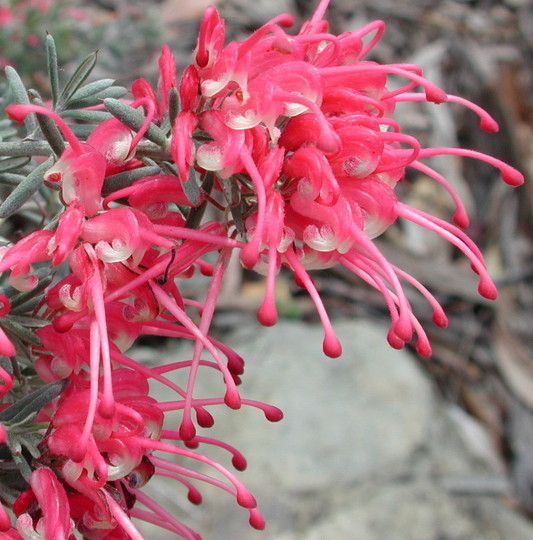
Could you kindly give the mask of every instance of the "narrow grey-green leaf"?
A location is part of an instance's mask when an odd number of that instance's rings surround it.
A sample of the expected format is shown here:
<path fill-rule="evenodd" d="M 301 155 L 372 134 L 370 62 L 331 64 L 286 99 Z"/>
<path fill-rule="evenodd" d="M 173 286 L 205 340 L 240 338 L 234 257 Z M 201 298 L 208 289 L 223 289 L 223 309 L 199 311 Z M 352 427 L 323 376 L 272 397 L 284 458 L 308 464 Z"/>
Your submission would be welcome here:
<path fill-rule="evenodd" d="M 12 137 L 18 133 L 10 119 L 5 118 L 0 121 L 0 142 L 8 139 Z"/>
<path fill-rule="evenodd" d="M 112 86 L 102 91 L 95 95 L 97 99 L 102 101 L 108 98 L 113 98 L 117 99 L 121 98 L 128 93 L 128 89 L 122 86 Z"/>
<path fill-rule="evenodd" d="M 92 122 L 101 122 L 112 117 L 110 113 L 104 111 L 100 111 L 70 110 L 65 110 L 60 113 L 61 118 L 74 118 L 74 119 Z"/>
<path fill-rule="evenodd" d="M 34 459 L 38 459 L 41 454 L 38 448 L 39 443 L 41 442 L 42 438 L 39 433 L 31 432 L 18 433 L 18 437 L 21 444 L 30 454 Z M 46 422 L 40 424 L 44 427 L 48 425 Z"/>
<path fill-rule="evenodd" d="M 240 234 L 244 237 L 246 236 L 246 230 L 244 226 L 243 213 L 244 204 L 241 200 L 241 203 L 234 206 L 230 206 L 230 211 L 232 215 L 235 227 Z"/>
<path fill-rule="evenodd" d="M 47 64 L 52 100 L 52 107 L 54 110 L 57 105 L 59 97 L 59 91 L 58 62 L 56 46 L 53 37 L 49 34 L 46 35 L 46 44 Z"/>
<path fill-rule="evenodd" d="M 105 178 L 102 194 L 106 196 L 114 192 L 129 186 L 139 179 L 149 176 L 158 174 L 162 171 L 159 166 L 147 166 L 122 172 Z"/>
<path fill-rule="evenodd" d="M 179 94 L 177 88 L 172 87 L 169 94 L 169 115 L 170 127 L 172 128 L 174 124 L 176 118 L 179 112 Z"/>
<path fill-rule="evenodd" d="M 13 129 L 7 129 L 1 133 L 0 134 L 0 142 L 4 141 L 4 140 L 12 138 L 17 134 L 16 129 L 12 128 Z"/>
<path fill-rule="evenodd" d="M 30 343 L 39 347 L 41 344 L 40 340 L 34 332 L 14 321 L 10 316 L 2 317 L 2 327 L 26 343 Z"/>
<path fill-rule="evenodd" d="M 204 200 L 200 205 L 190 209 L 185 222 L 185 227 L 193 229 L 197 229 L 201 223 L 205 210 L 207 206 L 207 202 Z M 202 191 L 208 194 L 210 193 L 212 189 L 214 184 L 215 176 L 212 172 L 207 172 L 204 177 L 202 181 L 201 187 Z"/>
<path fill-rule="evenodd" d="M 59 106 L 63 106 L 74 94 L 81 86 L 93 70 L 95 66 L 97 58 L 97 52 L 92 53 L 83 60 L 65 86 L 60 96 L 58 103 Z"/>
<path fill-rule="evenodd" d="M 27 164 L 31 159 L 30 157 L 10 157 L 12 158 L 0 159 L 0 173 L 7 173 L 19 169 Z"/>
<path fill-rule="evenodd" d="M 10 315 L 15 315 L 19 313 L 29 313 L 36 309 L 42 301 L 42 297 L 37 296 L 26 301 L 23 306 L 16 310 L 10 309 Z M 22 350 L 21 348 L 17 350 Z"/>
<path fill-rule="evenodd" d="M 63 212 L 61 211 L 57 213 L 56 213 L 54 217 L 50 219 L 49 220 L 43 227 L 43 230 L 50 230 L 55 231 L 57 228 L 59 221 L 59 219 Z M 53 183 L 54 186 L 57 183 Z"/>
<path fill-rule="evenodd" d="M 30 103 L 26 88 L 16 70 L 10 66 L 5 67 L 5 74 L 9 84 L 9 86 L 16 104 L 26 105 Z M 24 121 L 27 132 L 30 133 L 36 129 L 37 125 L 34 115 L 29 114 Z"/>
<path fill-rule="evenodd" d="M 194 167 L 190 167 L 189 173 L 189 177 L 186 181 L 182 183 L 183 189 L 188 201 L 194 206 L 197 206 L 200 202 L 200 190 L 198 184 L 196 170 L 195 172 Z"/>
<path fill-rule="evenodd" d="M 68 104 L 74 101 L 81 100 L 93 95 L 97 94 L 102 91 L 113 85 L 115 81 L 114 79 L 106 78 L 104 79 L 98 80 L 90 83 L 80 88 L 72 95 L 67 103 Z"/>
<path fill-rule="evenodd" d="M 0 142 L 0 156 L 8 156 L 12 157 L 27 156 L 48 156 L 52 153 L 49 144 L 45 141 L 20 141 L 18 142 Z"/>
<path fill-rule="evenodd" d="M 240 204 L 241 198 L 241 192 L 238 185 L 236 181 L 230 177 L 230 178 L 221 180 L 222 187 L 226 200 L 230 206 L 236 206 Z"/>
<path fill-rule="evenodd" d="M 50 168 L 53 163 L 53 159 L 50 158 L 37 167 L 13 190 L 0 206 L 0 218 L 5 218 L 10 216 L 23 206 L 24 203 L 29 200 L 42 184 L 45 172 Z"/>
<path fill-rule="evenodd" d="M 123 97 L 129 91 L 125 88 L 120 86 L 113 86 L 106 89 L 99 93 L 80 100 L 74 100 L 70 101 L 68 105 L 69 109 L 82 109 L 87 107 L 91 107 L 101 105 L 104 99 L 110 98 L 114 98 L 118 99 Z"/>
<path fill-rule="evenodd" d="M 120 101 L 112 98 L 104 99 L 104 105 L 110 113 L 126 125 L 135 131 L 138 131 L 143 125 L 145 118 L 142 108 L 135 109 Z M 148 139 L 162 147 L 166 147 L 168 143 L 165 133 L 158 127 L 154 124 L 152 122 L 144 136 Z"/>
<path fill-rule="evenodd" d="M 70 126 L 72 131 L 78 139 L 83 139 L 83 140 L 87 139 L 90 134 L 96 129 L 97 125 L 93 124 L 74 124 Z"/>
<path fill-rule="evenodd" d="M 171 155 L 168 149 L 164 149 L 160 146 L 151 142 L 147 140 L 141 140 L 137 146 L 135 153 L 136 157 L 141 158 L 145 158 L 151 160 L 155 160 L 159 161 L 164 160 L 171 160 Z M 171 171 L 171 174 L 177 175 L 177 173 L 175 166 Z M 165 166 L 166 170 L 170 170 L 169 168 Z"/>
<path fill-rule="evenodd" d="M 45 115 L 36 113 L 36 115 L 39 126 L 45 138 L 50 145 L 51 148 L 57 156 L 61 155 L 65 149 L 65 144 L 61 133 L 55 122 L 49 117 Z M 33 104 L 44 107 L 44 104 L 39 94 L 35 90 L 31 89 L 28 92 L 30 98 Z"/>
<path fill-rule="evenodd" d="M 13 460 L 17 465 L 17 466 L 21 475 L 28 484 L 29 484 L 31 478 L 32 470 L 26 459 L 23 454 L 19 453 L 12 453 Z"/>
<path fill-rule="evenodd" d="M 39 411 L 50 402 L 57 397 L 67 388 L 70 383 L 69 379 L 63 379 L 46 385 L 36 390 L 27 396 L 20 399 L 7 408 L 0 412 L 0 421 L 5 422 L 9 422 L 13 424 L 23 420 L 32 414 Z"/>
<path fill-rule="evenodd" d="M 27 176 L 13 173 L 6 172 L 8 173 L 1 172 L 3 173 L 0 173 L 0 184 L 5 185 L 14 186 L 16 186 Z"/>
<path fill-rule="evenodd" d="M 40 328 L 49 325 L 49 321 L 33 317 L 26 316 L 22 315 L 15 315 L 10 312 L 9 316 L 10 320 L 11 320 L 21 325 L 26 328 Z"/>

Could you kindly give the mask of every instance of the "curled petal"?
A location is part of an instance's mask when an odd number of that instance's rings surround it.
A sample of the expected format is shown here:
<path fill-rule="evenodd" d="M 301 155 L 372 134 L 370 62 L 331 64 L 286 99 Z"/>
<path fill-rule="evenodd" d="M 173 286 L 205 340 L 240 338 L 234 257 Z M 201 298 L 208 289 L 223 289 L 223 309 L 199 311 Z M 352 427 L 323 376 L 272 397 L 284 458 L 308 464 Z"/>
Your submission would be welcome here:
<path fill-rule="evenodd" d="M 223 178 L 230 176 L 241 163 L 241 158 L 240 154 L 244 141 L 244 134 L 240 131 L 236 131 L 228 127 L 224 121 L 224 113 L 221 111 L 210 110 L 202 114 L 201 121 L 202 128 L 215 140 L 212 142 L 205 143 L 198 148 L 196 156 L 198 165 L 206 170 L 219 172 Z"/>
<path fill-rule="evenodd" d="M 355 125 L 339 129 L 337 133 L 341 139 L 342 145 L 341 151 L 329 160 L 333 173 L 337 176 L 349 176 L 355 178 L 363 178 L 368 176 L 374 172 L 378 166 L 384 149 L 384 144 L 378 132 L 363 126 Z"/>
<path fill-rule="evenodd" d="M 134 210 L 124 207 L 111 209 L 89 220 L 84 223 L 81 236 L 84 240 L 95 244 L 95 250 L 98 258 L 105 262 L 118 262 L 126 260 L 137 251 L 142 251 L 136 256 L 137 262 L 151 243 L 145 242 L 143 246 L 141 225 L 136 215 Z M 145 225 L 152 226 L 147 219 Z"/>
<path fill-rule="evenodd" d="M 105 175 L 106 167 L 106 161 L 104 156 L 98 152 L 88 152 L 74 158 L 60 171 L 61 164 L 52 173 L 50 169 L 49 174 L 61 174 L 62 190 L 62 198 L 67 205 L 74 202 L 79 202 L 85 209 L 86 215 L 91 216 L 97 213 L 101 207 L 101 192 Z"/>
<path fill-rule="evenodd" d="M 83 223 L 84 213 L 79 204 L 73 203 L 61 214 L 55 235 L 50 240 L 48 246 L 49 253 L 53 255 L 52 262 L 54 266 L 60 265 L 69 254 L 78 242 Z"/>
<path fill-rule="evenodd" d="M 111 118 L 101 123 L 91 134 L 87 139 L 87 143 L 105 158 L 107 169 L 123 165 L 127 160 L 131 158 L 130 149 L 133 138 L 131 130 L 116 118 Z"/>
<path fill-rule="evenodd" d="M 33 492 L 42 511 L 43 517 L 38 524 L 38 528 L 44 540 L 67 540 L 73 529 L 73 524 L 70 518 L 70 508 L 67 496 L 64 488 L 57 478 L 54 472 L 50 469 L 42 467 L 37 469 L 31 474 L 30 481 L 30 485 Z"/>

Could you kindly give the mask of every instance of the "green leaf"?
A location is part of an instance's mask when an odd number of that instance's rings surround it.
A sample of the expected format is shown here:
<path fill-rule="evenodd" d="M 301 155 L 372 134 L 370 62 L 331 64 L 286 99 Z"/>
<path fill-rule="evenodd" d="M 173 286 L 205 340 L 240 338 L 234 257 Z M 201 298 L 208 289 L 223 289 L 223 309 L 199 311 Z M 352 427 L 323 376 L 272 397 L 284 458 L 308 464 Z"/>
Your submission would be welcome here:
<path fill-rule="evenodd" d="M 179 111 L 179 97 L 178 90 L 174 87 L 172 87 L 169 94 L 169 115 L 170 127 L 172 128 Z"/>
<path fill-rule="evenodd" d="M 16 336 L 24 342 L 39 346 L 41 345 L 40 339 L 36 335 L 33 331 L 18 323 L 10 316 L 6 316 L 2 318 L 1 326 L 7 331 Z"/>
<path fill-rule="evenodd" d="M 234 179 L 230 178 L 226 179 L 221 179 L 222 189 L 227 202 L 231 207 L 238 206 L 241 200 L 241 192 L 237 183 Z"/>
<path fill-rule="evenodd" d="M 50 34 L 47 34 L 46 39 L 46 48 L 48 72 L 52 98 L 52 109 L 54 109 L 57 105 L 59 97 L 59 89 L 58 66 L 57 52 L 55 42 L 53 38 Z"/>
<path fill-rule="evenodd" d="M 28 164 L 31 159 L 30 157 L 10 157 L 12 158 L 0 159 L 0 173 L 5 173 L 9 172 L 14 171 Z"/>
<path fill-rule="evenodd" d="M 193 229 L 197 229 L 200 224 L 206 208 L 207 206 L 207 201 L 204 200 L 200 205 L 190 209 L 185 222 L 185 227 Z M 214 184 L 215 176 L 212 172 L 207 172 L 204 176 L 201 187 L 202 191 L 209 194 L 212 189 Z"/>
<path fill-rule="evenodd" d="M 17 401 L 7 408 L 0 412 L 0 421 L 14 424 L 22 421 L 40 410 L 50 402 L 57 397 L 67 388 L 70 383 L 69 379 L 63 379 L 46 385 Z"/>
<path fill-rule="evenodd" d="M 5 74 L 9 84 L 10 89 L 13 95 L 13 98 L 16 104 L 26 105 L 30 103 L 25 86 L 17 72 L 13 67 L 7 66 L 5 69 Z M 24 121 L 27 132 L 30 133 L 34 131 L 37 126 L 35 118 L 33 114 L 29 114 Z"/>
<path fill-rule="evenodd" d="M 29 452 L 31 456 L 35 459 L 39 458 L 41 454 L 38 448 L 38 446 L 42 438 L 39 433 L 31 432 L 25 432 L 21 433 L 17 433 L 17 437 L 21 445 Z"/>
<path fill-rule="evenodd" d="M 49 321 L 38 318 L 31 317 L 27 316 L 17 315 L 13 315 L 11 312 L 9 315 L 9 320 L 21 325 L 26 328 L 40 328 L 49 325 Z"/>
<path fill-rule="evenodd" d="M 10 119 L 5 118 L 0 121 L 0 142 L 8 139 L 12 137 L 17 134 L 17 131 Z M 0 107 L 2 107 L 2 103 L 0 99 Z"/>
<path fill-rule="evenodd" d="M 0 173 L 0 184 L 4 185 L 13 186 L 17 186 L 23 179 L 24 181 L 25 176 L 23 175 L 11 173 Z"/>
<path fill-rule="evenodd" d="M 200 202 L 200 190 L 198 184 L 197 178 L 197 174 L 193 167 L 190 167 L 189 178 L 184 182 L 182 184 L 183 189 L 188 201 L 194 206 L 197 206 Z"/>
<path fill-rule="evenodd" d="M 59 157 L 65 149 L 65 144 L 61 133 L 55 122 L 49 117 L 45 115 L 36 113 L 36 115 L 39 126 L 44 136 L 54 153 Z M 28 92 L 32 102 L 36 105 L 44 107 L 44 104 L 39 94 L 34 90 L 30 89 Z"/>
<path fill-rule="evenodd" d="M 61 118 L 74 118 L 74 119 L 92 122 L 97 122 L 99 123 L 112 117 L 112 115 L 107 112 L 103 111 L 96 111 L 74 110 L 65 110 L 60 113 Z"/>
<path fill-rule="evenodd" d="M 78 67 L 70 79 L 65 86 L 58 100 L 58 106 L 62 108 L 64 104 L 68 102 L 74 94 L 81 86 L 93 70 L 95 66 L 97 58 L 97 51 L 87 56 Z"/>
<path fill-rule="evenodd" d="M 245 237 L 246 235 L 246 230 L 244 225 L 243 214 L 244 203 L 241 200 L 241 203 L 234 206 L 230 206 L 230 211 L 232 215 L 235 227 L 240 234 Z"/>
<path fill-rule="evenodd" d="M 92 132 L 96 129 L 97 125 L 93 124 L 74 124 L 70 126 L 72 131 L 78 139 L 87 139 Z"/>
<path fill-rule="evenodd" d="M 42 295 L 28 300 L 20 308 L 15 310 L 11 309 L 10 315 L 15 315 L 20 312 L 21 313 L 29 313 L 39 306 L 40 302 L 42 302 Z"/>
<path fill-rule="evenodd" d="M 45 141 L 31 141 L 10 142 L 0 142 L 0 156 L 7 156 L 14 157 L 25 156 L 29 157 L 34 156 L 50 156 L 51 150 L 49 144 Z"/>
<path fill-rule="evenodd" d="M 33 195 L 38 190 L 42 184 L 45 172 L 53 165 L 53 158 L 50 158 L 33 170 L 9 195 L 0 206 L 0 218 L 5 218 L 10 216 L 23 206 Z"/>
<path fill-rule="evenodd" d="M 114 98 L 118 99 L 123 97 L 129 91 L 125 88 L 120 86 L 113 86 L 99 93 L 89 97 L 82 100 L 78 100 L 69 102 L 69 108 L 73 108 L 82 109 L 88 107 L 93 107 L 102 104 L 103 100 L 109 98 Z"/>
<path fill-rule="evenodd" d="M 145 118 L 142 108 L 135 109 L 124 103 L 116 99 L 109 98 L 104 100 L 104 105 L 110 113 L 134 131 L 138 131 L 143 125 Z M 158 127 L 155 124 L 151 123 L 144 137 L 162 147 L 166 147 L 168 143 L 165 133 Z"/>
<path fill-rule="evenodd" d="M 109 98 L 122 98 L 128 91 L 125 87 L 119 86 L 112 86 L 115 80 L 111 79 L 103 79 L 89 84 L 79 89 L 65 105 L 70 109 L 90 107 L 101 104 L 104 99 Z"/>
<path fill-rule="evenodd" d="M 115 81 L 114 79 L 107 78 L 92 82 L 78 89 L 71 97 L 67 103 L 68 104 L 74 101 L 81 100 L 93 95 L 97 94 L 102 91 L 113 85 Z"/>
<path fill-rule="evenodd" d="M 16 464 L 18 468 L 20 473 L 26 482 L 29 484 L 31 476 L 32 470 L 25 457 L 20 453 L 12 453 L 13 460 Z"/>

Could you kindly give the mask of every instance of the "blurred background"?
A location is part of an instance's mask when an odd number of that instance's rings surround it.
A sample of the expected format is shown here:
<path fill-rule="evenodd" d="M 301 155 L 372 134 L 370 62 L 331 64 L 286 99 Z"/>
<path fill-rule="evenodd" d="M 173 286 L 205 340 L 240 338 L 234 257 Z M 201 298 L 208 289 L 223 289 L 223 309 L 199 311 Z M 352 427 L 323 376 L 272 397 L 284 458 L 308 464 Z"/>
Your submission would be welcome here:
<path fill-rule="evenodd" d="M 520 169 L 528 179 L 523 187 L 513 189 L 502 183 L 499 172 L 479 161 L 449 157 L 435 159 L 430 164 L 447 177 L 466 203 L 472 221 L 467 232 L 481 248 L 501 294 L 495 303 L 477 296 L 477 280 L 464 258 L 438 237 L 408 224 L 398 222 L 377 243 L 389 259 L 427 285 L 445 308 L 451 322 L 445 330 L 432 326 L 430 309 L 416 293 L 410 299 L 434 346 L 434 357 L 423 360 L 414 353 L 390 350 L 385 341 L 388 317 L 382 296 L 339 268 L 313 275 L 346 348 L 340 361 L 321 357 L 320 332 L 313 306 L 288 277 L 280 276 L 277 298 L 283 320 L 276 328 L 258 329 L 254 313 L 262 299 L 263 281 L 234 263 L 224 286 L 215 327 L 248 361 L 243 393 L 284 408 L 287 420 L 272 427 L 256 412 L 220 412 L 214 433 L 245 452 L 251 464 L 246 475 L 267 518 L 269 529 L 261 534 L 247 529 L 246 516 L 228 497 L 206 491 L 206 504 L 192 510 L 176 485 L 153 481 L 152 489 L 167 498 L 172 510 L 211 540 L 268 538 L 277 540 L 464 539 L 533 539 L 533 240 L 532 236 L 533 170 L 533 4 L 528 0 L 332 0 L 328 15 L 333 33 L 353 30 L 377 18 L 386 21 L 387 32 L 368 58 L 383 63 L 405 62 L 421 64 L 427 79 L 482 106 L 501 124 L 499 134 L 481 132 L 474 114 L 456 105 L 405 104 L 396 111 L 404 132 L 417 136 L 427 146 L 464 146 L 492 155 Z M 240 39 L 280 12 L 293 13 L 298 25 L 312 14 L 316 2 L 304 0 L 133 1 L 129 0 L 31 1 L 0 1 L 0 65 L 14 65 L 29 84 L 46 96 L 45 30 L 54 36 L 65 73 L 91 51 L 100 50 L 95 77 L 112 77 L 125 87 L 138 76 L 157 79 L 157 59 L 162 43 L 170 44 L 181 69 L 189 63 L 201 15 L 207 5 L 215 3 L 226 20 L 227 39 Z M 414 172 L 399 187 L 405 202 L 448 220 L 454 211 L 446 194 L 428 179 Z M 163 354 L 173 357 L 190 354 L 183 345 L 149 342 L 138 348 L 136 355 L 151 363 Z M 189 294 L 201 296 L 204 283 L 191 283 Z M 148 538 L 173 538 L 151 531 Z M 205 393 L 215 381 L 206 381 Z"/>

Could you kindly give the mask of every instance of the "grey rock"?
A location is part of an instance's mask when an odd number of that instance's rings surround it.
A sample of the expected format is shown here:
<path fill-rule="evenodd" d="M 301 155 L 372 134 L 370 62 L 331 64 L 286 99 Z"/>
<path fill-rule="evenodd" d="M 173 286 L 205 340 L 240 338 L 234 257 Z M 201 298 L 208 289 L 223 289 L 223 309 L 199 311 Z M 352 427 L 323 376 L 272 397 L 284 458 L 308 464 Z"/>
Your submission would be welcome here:
<path fill-rule="evenodd" d="M 284 420 L 264 434 L 265 425 L 258 422 L 256 410 L 244 409 L 239 415 L 225 414 L 217 428 L 250 457 L 250 467 L 254 472 L 254 482 L 275 484 L 280 489 L 303 491 L 326 489 L 329 484 L 345 485 L 370 479 L 391 478 L 407 474 L 411 455 L 423 443 L 432 412 L 430 387 L 408 354 L 391 350 L 384 339 L 385 330 L 362 322 L 344 322 L 336 325 L 335 329 L 344 349 L 342 357 L 335 359 L 326 358 L 322 352 L 322 332 L 320 327 L 303 325 L 293 322 L 283 322 L 275 328 L 260 330 L 251 343 L 246 337 L 235 337 L 233 343 L 246 360 L 242 395 L 277 405 L 284 411 Z"/>
<path fill-rule="evenodd" d="M 199 508 L 191 508 L 176 483 L 153 478 L 147 488 L 157 491 L 155 499 L 166 499 L 167 508 L 201 533 L 205 540 L 379 540 L 390 538 L 397 540 L 480 540 L 488 538 L 519 540 L 533 536 L 532 524 L 502 504 L 509 488 L 503 466 L 483 428 L 463 411 L 440 400 L 410 354 L 390 349 L 385 339 L 387 329 L 357 320 L 336 323 L 335 328 L 345 350 L 339 359 L 329 359 L 322 354 L 322 329 L 317 326 L 284 321 L 272 328 L 245 327 L 226 341 L 247 360 L 241 396 L 270 403 L 284 410 L 285 419 L 272 425 L 256 409 L 244 406 L 236 412 L 222 407 L 212 411 L 217 421 L 204 435 L 222 439 L 240 449 L 249 460 L 248 470 L 238 475 L 257 497 L 260 509 L 267 521 L 267 531 L 258 533 L 247 525 L 246 511 L 238 507 L 231 496 L 201 485 L 205 501 Z M 223 395 L 221 377 L 208 375 L 200 379 L 194 395 L 203 396 Z M 164 362 L 189 358 L 192 350 L 187 346 L 164 352 Z M 214 447 L 204 450 L 231 468 L 228 456 Z M 144 534 L 151 539 L 166 540 L 175 537 L 143 528 Z M 171 399 L 161 391 L 160 399 Z"/>
<path fill-rule="evenodd" d="M 456 498 L 439 489 L 436 485 L 426 481 L 384 484 L 368 484 L 359 487 L 345 498 L 344 505 L 335 512 L 311 526 L 303 532 L 290 532 L 275 536 L 269 536 L 270 540 L 380 540 L 391 538 L 395 540 L 483 540 L 491 539 L 522 540 L 533 537 L 531 525 L 522 517 L 492 498 Z"/>

